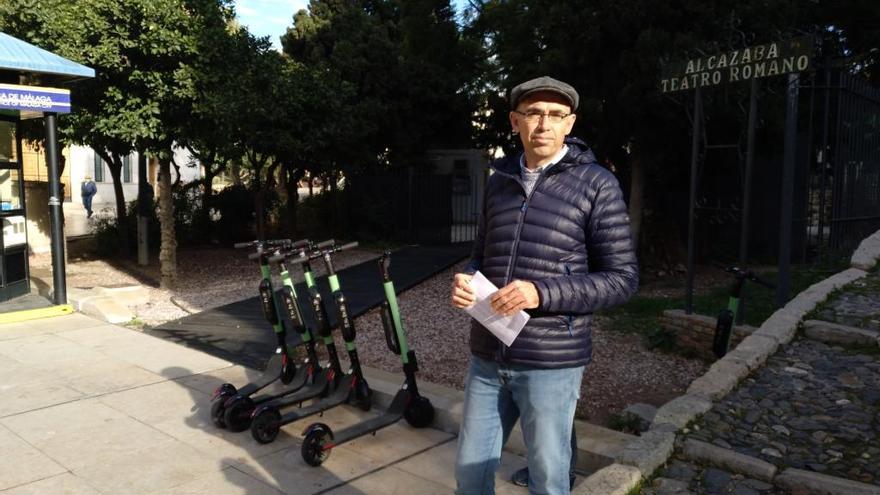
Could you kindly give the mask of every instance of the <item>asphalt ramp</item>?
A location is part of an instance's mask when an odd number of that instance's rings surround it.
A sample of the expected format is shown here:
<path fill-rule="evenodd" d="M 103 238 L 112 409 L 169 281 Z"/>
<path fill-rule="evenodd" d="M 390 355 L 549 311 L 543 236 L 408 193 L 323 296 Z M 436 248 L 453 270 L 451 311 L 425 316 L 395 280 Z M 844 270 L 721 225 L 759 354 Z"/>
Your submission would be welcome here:
<path fill-rule="evenodd" d="M 149 334 L 196 349 L 220 358 L 263 371 L 277 344 L 275 335 L 262 313 L 257 295 L 251 298 L 197 313 L 145 330 Z M 472 243 L 458 243 L 449 245 L 427 246 L 410 246 L 394 251 L 391 257 L 391 276 L 398 294 L 414 286 L 468 257 Z M 340 286 L 346 297 L 352 317 L 356 317 L 379 305 L 385 299 L 376 258 L 338 271 Z M 325 275 L 315 280 L 325 301 L 331 301 L 329 286 Z M 290 330 L 290 320 L 285 320 L 289 345 L 299 345 L 299 334 Z M 315 317 L 306 304 L 301 304 L 301 311 L 307 325 L 312 325 Z M 295 285 L 299 301 L 305 301 L 306 289 L 304 282 Z M 331 327 L 336 325 L 335 309 L 329 313 Z"/>

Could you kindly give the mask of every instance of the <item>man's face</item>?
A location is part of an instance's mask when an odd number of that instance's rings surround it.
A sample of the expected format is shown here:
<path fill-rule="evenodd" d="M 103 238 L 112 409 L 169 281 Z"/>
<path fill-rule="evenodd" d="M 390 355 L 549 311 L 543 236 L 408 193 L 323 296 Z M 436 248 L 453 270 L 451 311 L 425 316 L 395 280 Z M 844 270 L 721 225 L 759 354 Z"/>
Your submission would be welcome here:
<path fill-rule="evenodd" d="M 543 165 L 542 161 L 552 158 L 563 146 L 565 137 L 571 132 L 576 116 L 571 113 L 571 108 L 564 98 L 554 93 L 538 92 L 520 101 L 515 111 L 510 112 L 510 119 L 512 127 L 514 133 L 518 133 L 523 144 L 529 166 L 533 167 Z M 553 115 L 568 115 L 559 122 L 554 122 Z M 545 114 L 536 118 L 535 114 Z"/>

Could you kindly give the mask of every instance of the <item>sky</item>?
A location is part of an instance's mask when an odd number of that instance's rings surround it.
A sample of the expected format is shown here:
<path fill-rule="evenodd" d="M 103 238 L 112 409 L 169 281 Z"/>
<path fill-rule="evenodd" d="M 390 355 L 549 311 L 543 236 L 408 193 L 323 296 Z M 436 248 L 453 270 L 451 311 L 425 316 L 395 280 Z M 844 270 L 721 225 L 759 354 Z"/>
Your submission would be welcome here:
<path fill-rule="evenodd" d="M 238 19 L 241 24 L 248 27 L 249 31 L 258 37 L 269 36 L 270 40 L 277 49 L 281 49 L 280 37 L 292 23 L 293 14 L 299 10 L 307 8 L 309 0 L 235 0 L 235 8 Z M 467 0 L 454 0 L 453 4 L 460 10 Z"/>
<path fill-rule="evenodd" d="M 293 14 L 299 10 L 307 8 L 308 0 L 235 0 L 236 13 L 240 23 L 248 27 L 249 31 L 257 36 L 270 36 L 270 40 L 276 48 L 281 49 L 280 37 L 292 23 Z"/>

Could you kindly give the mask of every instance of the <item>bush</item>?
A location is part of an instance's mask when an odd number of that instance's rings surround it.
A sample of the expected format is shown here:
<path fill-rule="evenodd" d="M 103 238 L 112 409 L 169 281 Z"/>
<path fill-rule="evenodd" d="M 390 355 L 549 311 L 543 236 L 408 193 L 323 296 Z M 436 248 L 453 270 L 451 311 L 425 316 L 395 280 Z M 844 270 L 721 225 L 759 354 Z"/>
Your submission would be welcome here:
<path fill-rule="evenodd" d="M 117 216 L 96 216 L 94 224 L 90 227 L 95 239 L 95 251 L 98 256 L 105 257 L 110 257 L 118 254 L 121 242 Z M 138 199 L 126 203 L 126 215 L 128 219 L 127 227 L 129 250 L 133 252 L 137 250 L 137 233 Z M 160 242 L 160 227 L 155 202 L 151 202 L 148 236 L 149 248 L 153 250 L 158 249 Z"/>
<path fill-rule="evenodd" d="M 217 238 L 221 243 L 228 244 L 255 239 L 255 222 L 256 218 L 255 203 L 258 191 L 241 185 L 233 185 L 224 189 L 212 197 L 209 206 Z M 268 225 L 270 217 L 277 216 L 276 212 L 279 202 L 278 194 L 274 191 L 266 191 L 264 198 L 264 218 Z"/>

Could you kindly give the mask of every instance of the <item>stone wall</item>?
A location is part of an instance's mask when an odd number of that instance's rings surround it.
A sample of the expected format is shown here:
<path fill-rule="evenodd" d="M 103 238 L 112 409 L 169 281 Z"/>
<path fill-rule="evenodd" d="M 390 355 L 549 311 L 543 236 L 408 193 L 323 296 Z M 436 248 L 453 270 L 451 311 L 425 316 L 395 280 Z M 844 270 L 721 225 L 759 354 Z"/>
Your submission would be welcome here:
<path fill-rule="evenodd" d="M 712 349 L 717 317 L 712 317 L 696 314 L 687 314 L 682 310 L 667 310 L 658 318 L 662 328 L 676 336 L 676 345 L 682 348 L 694 350 L 698 356 L 708 360 L 716 360 Z M 745 338 L 754 332 L 756 328 L 746 325 L 735 325 L 732 331 L 731 340 L 729 348 L 733 349 Z"/>

